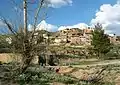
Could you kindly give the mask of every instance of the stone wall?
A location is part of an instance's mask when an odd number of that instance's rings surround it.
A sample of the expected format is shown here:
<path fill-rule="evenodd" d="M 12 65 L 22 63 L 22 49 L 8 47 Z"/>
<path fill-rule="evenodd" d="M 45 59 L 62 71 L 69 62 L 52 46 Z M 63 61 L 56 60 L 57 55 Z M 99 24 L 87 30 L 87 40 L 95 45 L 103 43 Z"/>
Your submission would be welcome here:
<path fill-rule="evenodd" d="M 19 54 L 17 55 L 10 53 L 1 53 L 0 56 L 0 62 L 4 63 L 8 63 L 16 61 L 19 62 L 21 62 L 21 56 Z"/>
<path fill-rule="evenodd" d="M 0 62 L 4 63 L 17 62 L 21 62 L 22 58 L 20 55 L 20 54 L 6 53 L 1 53 L 0 56 Z M 38 62 L 38 56 L 35 56 L 33 60 L 32 61 L 33 64 L 37 64 Z"/>

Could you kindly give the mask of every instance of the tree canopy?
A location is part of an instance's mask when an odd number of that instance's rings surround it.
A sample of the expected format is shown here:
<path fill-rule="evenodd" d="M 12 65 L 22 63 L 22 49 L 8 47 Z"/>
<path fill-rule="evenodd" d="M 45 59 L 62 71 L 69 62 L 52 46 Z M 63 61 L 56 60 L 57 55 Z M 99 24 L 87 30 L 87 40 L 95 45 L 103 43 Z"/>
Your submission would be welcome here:
<path fill-rule="evenodd" d="M 100 54 L 105 54 L 110 51 L 110 44 L 111 46 L 110 39 L 109 40 L 108 35 L 104 33 L 104 30 L 102 29 L 102 25 L 98 24 L 94 26 L 96 27 L 95 28 L 92 34 L 93 35 L 92 40 L 92 44 L 94 48 L 94 50 L 99 58 L 100 56 Z"/>

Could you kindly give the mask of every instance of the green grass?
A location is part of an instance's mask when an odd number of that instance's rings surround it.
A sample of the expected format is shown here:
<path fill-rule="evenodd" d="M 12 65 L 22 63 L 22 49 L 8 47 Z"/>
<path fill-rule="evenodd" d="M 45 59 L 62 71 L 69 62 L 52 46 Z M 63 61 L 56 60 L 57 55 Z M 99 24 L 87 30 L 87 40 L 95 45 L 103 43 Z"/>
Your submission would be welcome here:
<path fill-rule="evenodd" d="M 37 84 L 35 85 L 49 85 L 49 84 L 54 82 L 58 82 L 66 84 L 74 84 L 78 82 L 78 80 L 68 75 L 60 75 L 53 72 L 46 72 L 44 73 L 36 73 L 36 75 L 32 75 L 29 73 L 21 75 L 18 82 L 20 85 L 30 84 L 31 85 L 31 84 L 33 85 Z"/>
<path fill-rule="evenodd" d="M 98 82 L 100 83 L 92 83 L 84 81 L 80 81 L 80 80 L 74 77 L 69 74 L 68 76 L 68 74 L 64 75 L 56 74 L 56 73 L 51 71 L 49 72 L 45 72 L 41 73 L 43 72 L 36 73 L 32 72 L 34 73 L 30 73 L 30 71 L 27 73 L 20 76 L 22 77 L 19 77 L 19 79 L 18 83 L 21 85 L 27 85 L 25 84 L 32 85 L 49 85 L 54 82 L 57 82 L 62 83 L 66 85 L 114 85 L 116 84 L 107 82 L 103 83 Z M 34 74 L 32 75 L 30 77 L 30 74 Z"/>
<path fill-rule="evenodd" d="M 34 70 L 34 71 L 29 70 L 29 71 L 19 76 L 18 77 L 18 81 L 16 81 L 20 84 L 18 85 L 49 85 L 54 82 L 65 83 L 63 84 L 70 85 L 116 85 L 113 83 L 106 82 L 104 83 L 91 83 L 83 81 L 81 81 L 78 79 L 74 77 L 69 74 L 68 76 L 68 74 L 64 75 L 57 74 L 53 71 L 40 72 L 39 70 L 39 72 Z M 111 68 L 107 70 L 113 70 L 113 66 L 114 68 L 114 70 L 119 70 L 118 67 L 119 69 L 120 65 L 109 65 L 109 68 Z M 81 61 L 83 65 L 84 64 L 90 64 L 92 62 L 94 61 L 83 61 L 85 62 Z M 75 68 L 78 69 L 80 68 Z"/>
<path fill-rule="evenodd" d="M 113 83 L 106 82 L 104 83 L 93 83 L 82 81 L 81 81 L 78 79 L 74 77 L 69 74 L 63 75 L 58 74 L 53 71 L 49 71 L 43 72 L 39 71 L 39 72 L 35 70 L 34 71 L 28 70 L 26 73 L 22 74 L 19 76 L 18 75 L 18 79 L 16 76 L 17 82 L 18 84 L 21 85 L 49 85 L 54 82 L 57 82 L 62 83 L 66 85 L 116 85 Z M 118 67 L 117 65 L 116 67 Z"/>

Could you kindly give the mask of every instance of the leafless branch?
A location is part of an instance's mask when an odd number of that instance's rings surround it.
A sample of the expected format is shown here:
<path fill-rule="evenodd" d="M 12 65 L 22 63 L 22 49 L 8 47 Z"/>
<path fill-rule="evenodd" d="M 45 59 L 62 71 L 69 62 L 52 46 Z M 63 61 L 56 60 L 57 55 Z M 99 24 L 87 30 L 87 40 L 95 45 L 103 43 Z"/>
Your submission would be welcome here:
<path fill-rule="evenodd" d="M 33 29 L 32 36 L 33 39 L 33 36 L 35 32 L 37 21 L 39 13 L 42 8 L 44 4 L 44 1 L 46 0 L 41 0 L 35 14 L 34 21 Z"/>
<path fill-rule="evenodd" d="M 9 22 L 5 19 L 2 20 L 3 22 L 14 35 L 16 35 L 16 33 L 14 29 Z"/>

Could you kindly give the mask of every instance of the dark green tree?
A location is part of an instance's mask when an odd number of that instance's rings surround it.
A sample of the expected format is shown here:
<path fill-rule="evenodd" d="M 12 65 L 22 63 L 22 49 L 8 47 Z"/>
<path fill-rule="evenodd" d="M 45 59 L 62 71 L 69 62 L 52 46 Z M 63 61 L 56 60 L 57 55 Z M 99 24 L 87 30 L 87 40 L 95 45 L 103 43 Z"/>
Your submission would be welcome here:
<path fill-rule="evenodd" d="M 111 47 L 110 39 L 109 39 L 107 34 L 104 34 L 104 30 L 102 29 L 102 25 L 101 24 L 97 24 L 96 26 L 95 24 L 95 28 L 92 34 L 93 35 L 92 39 L 92 43 L 94 50 L 94 51 L 99 59 L 100 58 L 103 56 L 101 55 L 104 55 L 110 51 Z"/>

